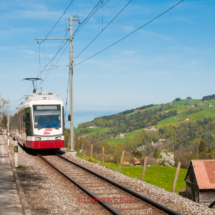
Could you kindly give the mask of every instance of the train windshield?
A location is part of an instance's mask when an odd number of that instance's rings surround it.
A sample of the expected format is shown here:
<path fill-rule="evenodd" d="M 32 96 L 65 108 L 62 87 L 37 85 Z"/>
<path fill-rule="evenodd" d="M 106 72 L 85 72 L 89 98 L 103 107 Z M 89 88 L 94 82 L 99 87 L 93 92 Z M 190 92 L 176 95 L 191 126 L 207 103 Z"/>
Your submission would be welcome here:
<path fill-rule="evenodd" d="M 34 124 L 34 128 L 42 129 L 43 128 L 55 128 L 57 129 L 61 127 L 61 110 L 60 105 L 33 105 L 33 112 Z"/>

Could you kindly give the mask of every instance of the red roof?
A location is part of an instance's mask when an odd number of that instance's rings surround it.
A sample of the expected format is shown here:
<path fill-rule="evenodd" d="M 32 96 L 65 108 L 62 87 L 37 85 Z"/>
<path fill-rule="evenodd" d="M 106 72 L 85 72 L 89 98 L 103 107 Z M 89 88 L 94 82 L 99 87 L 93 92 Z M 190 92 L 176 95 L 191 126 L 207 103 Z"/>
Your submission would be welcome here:
<path fill-rule="evenodd" d="M 215 189 L 215 160 L 192 160 L 193 168 L 195 173 L 196 179 L 200 190 L 201 189 Z"/>
<path fill-rule="evenodd" d="M 134 164 L 136 165 L 140 164 L 139 160 L 138 159 L 134 157 L 134 162 L 135 160 Z M 124 159 L 123 162 L 124 165 L 130 165 L 129 161 L 126 159 Z"/>

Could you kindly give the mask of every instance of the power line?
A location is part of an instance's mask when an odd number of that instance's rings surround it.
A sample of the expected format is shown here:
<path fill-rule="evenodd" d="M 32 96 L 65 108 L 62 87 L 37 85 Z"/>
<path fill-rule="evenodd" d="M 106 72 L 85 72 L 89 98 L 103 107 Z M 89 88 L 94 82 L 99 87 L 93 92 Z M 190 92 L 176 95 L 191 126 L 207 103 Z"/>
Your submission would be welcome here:
<path fill-rule="evenodd" d="M 47 38 L 52 31 L 56 26 L 60 20 L 66 12 L 74 0 L 72 0 L 69 5 L 68 5 L 66 9 L 57 21 L 52 28 L 48 33 L 45 38 Z M 40 44 L 45 41 L 46 40 L 42 40 L 40 43 Z"/>
<path fill-rule="evenodd" d="M 43 83 L 47 78 L 50 74 L 52 70 L 56 68 L 53 68 L 57 66 L 57 64 L 62 56 L 66 49 L 69 44 L 68 42 L 67 44 L 59 57 L 54 66 L 52 63 L 53 69 L 51 69 L 50 70 L 48 74 L 47 72 L 47 75 L 43 80 L 41 83 Z M 50 65 L 50 67 L 51 67 L 51 66 Z M 40 85 L 39 84 L 39 86 L 40 86 Z"/>
<path fill-rule="evenodd" d="M 82 28 L 86 23 L 92 16 L 96 12 L 102 7 L 98 8 L 103 0 L 99 0 L 99 2 L 97 4 L 93 9 L 88 15 L 78 28 L 77 28 L 75 32 L 77 32 L 77 29 L 78 31 L 79 29 L 78 33 L 81 29 L 79 31 L 80 26 Z M 50 60 L 49 61 L 41 71 L 37 77 L 45 70 L 50 63 L 54 61 L 57 55 L 68 42 L 67 40 L 62 47 L 61 45 L 63 44 L 61 44 L 57 52 L 54 57 Z M 40 84 L 38 87 L 45 81 L 51 72 L 54 68 L 52 69 L 50 69 L 53 64 L 49 66 L 50 71 L 45 74 L 47 74 L 44 79 Z M 56 67 L 56 65 L 60 59 L 65 50 L 67 46 L 66 46 L 61 55 L 57 61 L 55 65 Z M 105 4 L 109 1 L 110 0 L 108 0 Z M 69 32 L 67 30 L 67 33 L 66 34 Z M 46 38 L 48 36 L 47 34 Z M 66 35 L 64 36 L 66 37 Z M 50 35 L 50 32 L 49 33 Z M 73 35 L 74 37 L 74 34 Z"/>
<path fill-rule="evenodd" d="M 82 63 L 83 63 L 88 60 L 103 52 L 108 49 L 120 42 L 133 34 L 139 30 L 152 22 L 157 19 L 161 16 L 163 15 L 178 5 L 184 1 L 185 0 L 181 0 L 181 1 L 171 7 L 151 20 L 140 27 L 132 32 L 125 36 L 119 40 L 110 45 L 102 50 L 91 56 L 84 60 L 80 62 L 75 65 L 76 66 Z"/>
<path fill-rule="evenodd" d="M 96 37 L 82 50 L 75 58 L 76 60 L 91 44 L 100 36 L 98 35 L 102 34 L 105 29 L 115 20 L 126 7 L 130 4 L 132 0 L 131 0 L 119 11 L 121 12 L 118 12 L 116 16 L 106 25 L 104 29 L 102 28 L 102 29 Z M 102 22 L 102 26 L 103 26 L 103 20 Z"/>
<path fill-rule="evenodd" d="M 93 9 L 84 20 L 78 27 L 73 34 L 73 37 L 76 37 L 74 36 L 80 32 L 80 31 L 89 20 L 98 10 L 98 8 L 101 9 L 99 8 L 102 3 L 102 0 L 99 0 L 99 1 Z"/>
<path fill-rule="evenodd" d="M 46 68 L 55 58 L 57 55 L 63 48 L 66 44 L 67 43 L 69 42 L 67 41 L 65 42 L 63 46 L 62 43 L 63 45 L 63 40 L 57 52 L 54 56 L 53 58 L 52 56 L 52 58 L 45 66 L 40 72 L 37 77 L 39 77 L 39 76 Z M 68 28 L 67 31 L 65 35 L 66 36 L 68 32 Z"/>

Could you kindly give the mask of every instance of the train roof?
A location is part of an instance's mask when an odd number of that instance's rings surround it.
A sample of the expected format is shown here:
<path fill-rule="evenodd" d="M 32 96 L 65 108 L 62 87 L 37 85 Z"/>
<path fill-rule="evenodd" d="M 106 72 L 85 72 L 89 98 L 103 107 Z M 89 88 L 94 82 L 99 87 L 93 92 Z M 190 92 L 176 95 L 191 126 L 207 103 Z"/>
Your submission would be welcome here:
<path fill-rule="evenodd" d="M 29 95 L 28 96 L 25 101 L 26 102 L 41 100 L 55 100 L 62 101 L 60 97 L 59 98 L 58 94 L 54 93 L 43 94 L 39 93 L 32 93 Z"/>
<path fill-rule="evenodd" d="M 28 102 L 40 100 L 49 100 L 62 101 L 58 94 L 54 93 L 47 93 L 49 94 L 43 93 L 45 94 L 39 93 L 32 93 L 26 97 L 25 101 L 20 103 L 19 107 L 17 107 L 13 114 L 12 115 L 12 116 L 16 114 L 20 109 L 21 108 L 25 105 L 26 102 Z"/>

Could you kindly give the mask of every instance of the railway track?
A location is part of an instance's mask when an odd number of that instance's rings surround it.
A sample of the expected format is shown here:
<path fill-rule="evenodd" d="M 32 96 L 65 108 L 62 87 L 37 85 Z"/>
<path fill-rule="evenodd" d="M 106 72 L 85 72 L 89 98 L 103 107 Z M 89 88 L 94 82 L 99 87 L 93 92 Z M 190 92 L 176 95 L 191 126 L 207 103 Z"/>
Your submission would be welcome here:
<path fill-rule="evenodd" d="M 89 203 L 95 203 L 99 204 L 112 214 L 149 214 L 158 215 L 165 214 L 178 215 L 181 214 L 140 194 L 122 185 L 99 174 L 83 166 L 60 155 L 49 156 L 45 156 L 37 155 L 56 170 L 90 196 L 87 198 L 83 198 L 79 197 L 76 199 L 80 202 Z"/>

